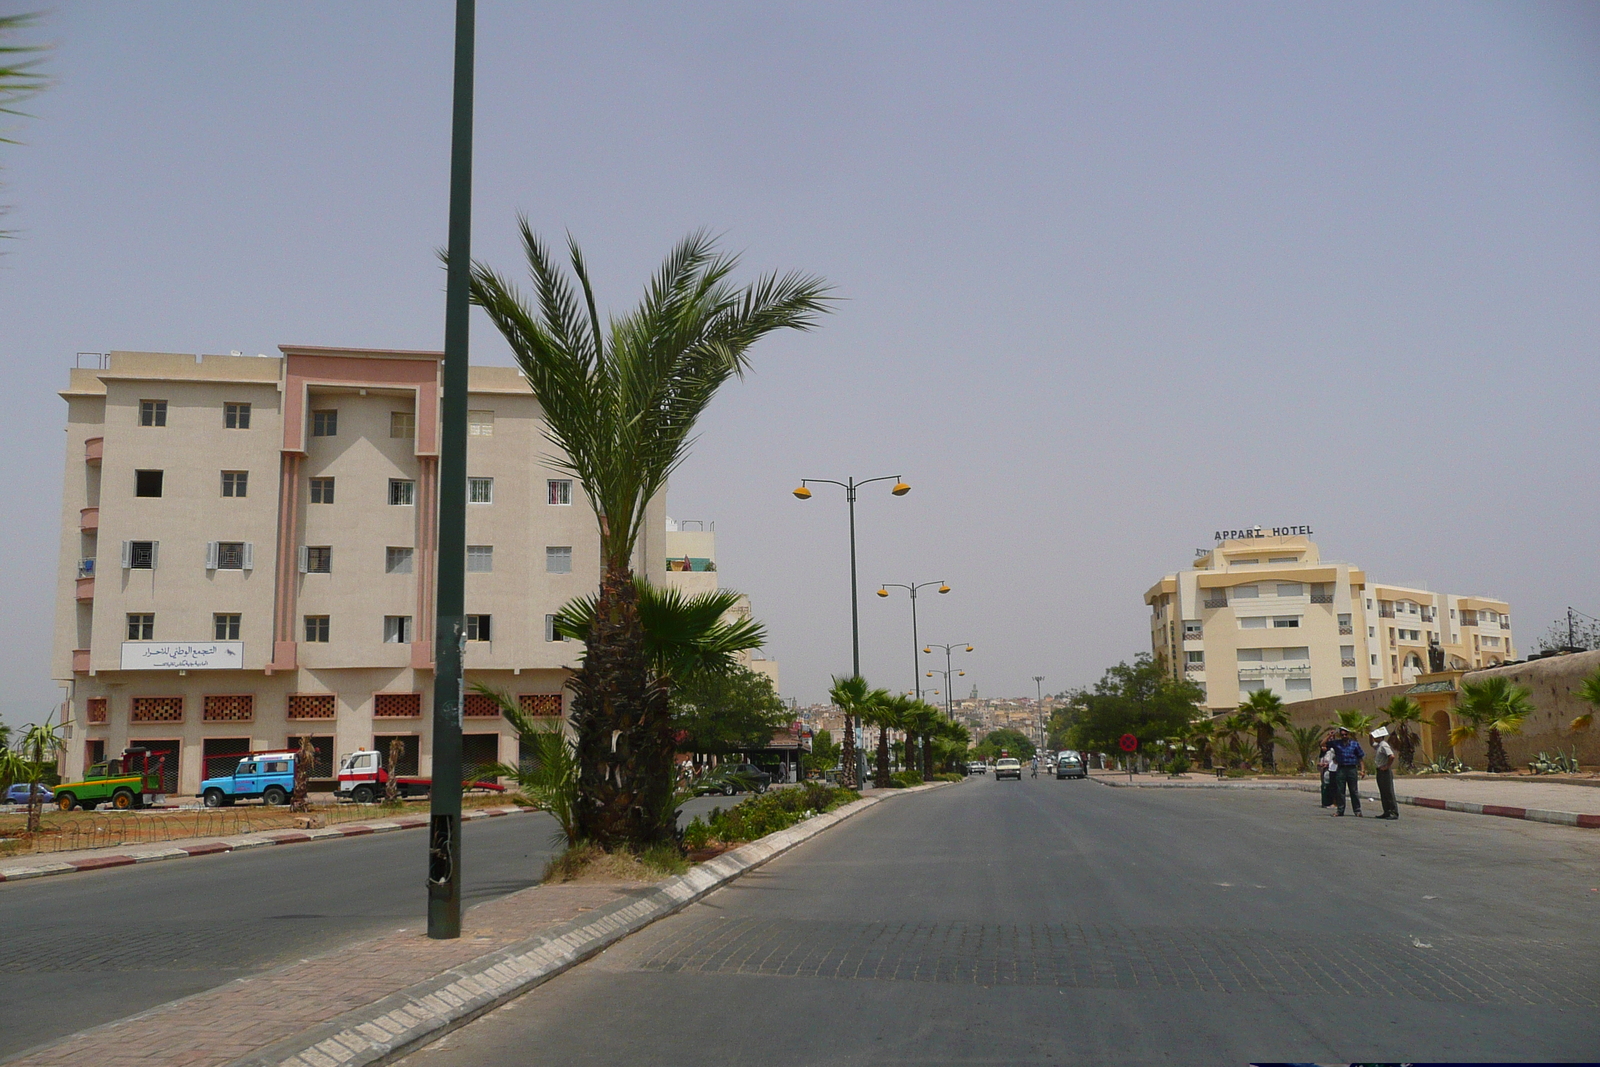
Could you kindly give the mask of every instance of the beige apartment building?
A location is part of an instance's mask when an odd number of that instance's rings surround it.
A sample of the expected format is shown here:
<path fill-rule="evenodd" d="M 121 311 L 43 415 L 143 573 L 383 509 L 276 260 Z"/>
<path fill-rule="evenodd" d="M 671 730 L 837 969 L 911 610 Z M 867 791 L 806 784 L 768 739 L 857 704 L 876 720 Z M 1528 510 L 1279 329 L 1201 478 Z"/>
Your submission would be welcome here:
<path fill-rule="evenodd" d="M 1208 708 L 1219 714 L 1233 709 L 1254 690 L 1271 689 L 1287 701 L 1307 700 L 1404 683 L 1430 671 L 1430 647 L 1444 670 L 1484 668 L 1514 659 L 1508 604 L 1490 597 L 1455 595 L 1369 581 L 1363 569 L 1348 563 L 1322 560 L 1317 545 L 1302 534 L 1237 537 L 1221 541 L 1215 549 L 1199 554 L 1189 570 L 1168 575 L 1146 592 L 1144 601 L 1151 609 L 1152 654 L 1168 669 L 1200 685 Z"/>
<path fill-rule="evenodd" d="M 133 743 L 165 753 L 168 792 L 194 793 L 205 773 L 226 773 L 240 753 L 314 740 L 318 776 L 328 776 L 338 755 L 400 737 L 407 771 L 430 772 L 441 353 L 282 346 L 279 358 L 113 352 L 96 368 L 72 370 L 67 400 L 67 455 L 52 675 L 66 688 L 67 776 Z M 580 487 L 554 465 L 539 406 L 515 368 L 473 367 L 470 375 L 468 548 L 466 561 L 467 677 L 509 693 L 530 713 L 557 719 L 565 714 L 563 688 L 578 646 L 555 639 L 549 622 L 563 603 L 598 586 L 599 557 L 594 515 Z M 518 760 L 518 740 L 491 700 L 469 693 L 464 711 L 465 759 L 470 764 Z M 664 572 L 664 501 L 653 504 L 635 566 L 653 577 Z"/>
<path fill-rule="evenodd" d="M 716 560 L 716 538 L 714 522 L 699 520 L 677 521 L 667 516 L 665 530 L 667 585 L 677 589 L 686 596 L 695 596 L 719 590 L 720 573 Z M 778 662 L 747 651 L 739 654 L 737 658 L 741 665 L 768 678 L 775 692 L 779 691 L 779 675 Z M 748 619 L 752 613 L 748 595 L 740 594 L 739 602 L 729 614 Z"/>

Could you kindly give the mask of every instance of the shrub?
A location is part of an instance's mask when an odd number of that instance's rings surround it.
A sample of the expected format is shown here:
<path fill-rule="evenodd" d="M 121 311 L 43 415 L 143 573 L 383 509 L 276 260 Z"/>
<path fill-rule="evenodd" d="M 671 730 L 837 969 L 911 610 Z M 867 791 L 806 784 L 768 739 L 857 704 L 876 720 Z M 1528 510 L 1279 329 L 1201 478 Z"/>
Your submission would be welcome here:
<path fill-rule="evenodd" d="M 1187 755 L 1180 752 L 1174 755 L 1167 763 L 1167 772 L 1172 775 L 1178 775 L 1186 773 L 1190 768 L 1191 764 Z"/>
<path fill-rule="evenodd" d="M 797 787 L 778 790 L 750 797 L 731 809 L 713 808 L 703 821 L 698 815 L 683 832 L 684 847 L 694 850 L 707 847 L 712 842 L 730 843 L 752 841 L 787 828 L 813 815 L 831 810 L 860 798 L 860 794 L 852 790 L 812 782 Z"/>
<path fill-rule="evenodd" d="M 907 770 L 891 775 L 891 787 L 898 788 L 908 788 L 923 784 L 923 777 L 919 772 L 912 770 Z"/>
<path fill-rule="evenodd" d="M 933 776 L 933 781 L 952 782 L 958 782 L 966 780 L 966 776 L 962 774 L 947 772 L 938 773 Z"/>

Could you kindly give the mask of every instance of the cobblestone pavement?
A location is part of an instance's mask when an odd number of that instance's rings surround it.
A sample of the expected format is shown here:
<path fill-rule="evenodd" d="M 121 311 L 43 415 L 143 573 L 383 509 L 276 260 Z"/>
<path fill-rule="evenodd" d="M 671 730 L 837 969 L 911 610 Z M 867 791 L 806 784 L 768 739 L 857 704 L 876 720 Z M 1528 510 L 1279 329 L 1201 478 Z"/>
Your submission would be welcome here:
<path fill-rule="evenodd" d="M 462 939 L 436 942 L 414 929 L 352 945 L 235 982 L 72 1037 L 41 1050 L 4 1061 L 7 1067 L 206 1067 L 223 1064 L 469 960 L 641 890 L 635 886 L 583 885 L 531 888 L 472 908 L 464 915 Z M 124 945 L 112 953 L 98 953 L 90 946 L 66 953 L 71 966 L 114 969 L 122 952 L 150 951 L 151 945 Z"/>

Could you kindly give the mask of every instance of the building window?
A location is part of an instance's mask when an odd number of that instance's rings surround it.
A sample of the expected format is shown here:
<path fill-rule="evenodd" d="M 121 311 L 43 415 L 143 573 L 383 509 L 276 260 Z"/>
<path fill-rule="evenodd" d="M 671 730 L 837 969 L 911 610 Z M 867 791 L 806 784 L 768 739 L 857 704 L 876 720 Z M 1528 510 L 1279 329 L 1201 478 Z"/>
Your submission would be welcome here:
<path fill-rule="evenodd" d="M 235 613 L 229 614 L 218 613 L 214 615 L 214 639 L 218 641 L 236 641 L 240 639 L 240 614 Z"/>
<path fill-rule="evenodd" d="M 466 630 L 466 640 L 471 641 L 477 641 L 488 642 L 492 640 L 491 615 L 485 614 L 469 615 L 465 616 Z"/>
<path fill-rule="evenodd" d="M 331 563 L 332 553 L 331 546 L 304 546 L 302 550 L 301 571 L 305 573 L 312 573 L 325 574 L 331 573 Z"/>
<path fill-rule="evenodd" d="M 389 436 L 394 439 L 415 439 L 415 416 L 412 412 L 392 411 L 390 417 Z"/>
<path fill-rule="evenodd" d="M 1370 654 L 1370 665 L 1374 667 L 1378 666 L 1378 658 L 1377 654 Z"/>
<path fill-rule="evenodd" d="M 468 428 L 469 436 L 492 436 L 494 428 L 494 411 L 477 410 L 468 412 Z"/>
<path fill-rule="evenodd" d="M 1193 665 L 1203 665 L 1204 661 L 1204 652 L 1200 651 L 1189 651 L 1185 653 L 1187 663 Z"/>
<path fill-rule="evenodd" d="M 1262 662 L 1264 658 L 1263 649 L 1241 649 L 1237 651 L 1237 660 L 1240 662 Z"/>
<path fill-rule="evenodd" d="M 1299 562 L 1298 556 L 1283 556 L 1281 557 L 1269 557 L 1268 564 L 1291 564 Z"/>
<path fill-rule="evenodd" d="M 412 616 L 385 616 L 384 621 L 384 634 L 383 639 L 385 643 L 398 643 L 403 644 L 411 642 Z"/>
<path fill-rule="evenodd" d="M 335 408 L 330 410 L 313 411 L 312 437 L 330 437 L 337 436 L 338 412 Z"/>
<path fill-rule="evenodd" d="M 1266 629 L 1268 621 L 1266 617 L 1240 617 L 1239 624 L 1241 629 Z"/>
<path fill-rule="evenodd" d="M 1200 639 L 1203 634 L 1203 630 L 1202 623 L 1197 621 L 1184 621 L 1184 635 L 1185 639 Z"/>
<path fill-rule="evenodd" d="M 123 557 L 122 564 L 125 569 L 156 569 L 158 553 L 158 541 L 129 541 L 123 543 Z"/>
<path fill-rule="evenodd" d="M 572 567 L 572 550 L 570 546 L 549 546 L 546 550 L 546 572 L 559 574 L 571 573 Z"/>
<path fill-rule="evenodd" d="M 483 545 L 467 545 L 466 568 L 467 572 L 493 572 L 493 546 Z"/>
<path fill-rule="evenodd" d="M 252 545 L 247 542 L 209 542 L 207 546 L 207 570 L 253 570 Z"/>
<path fill-rule="evenodd" d="M 286 717 L 290 720 L 304 720 L 335 719 L 337 710 L 336 696 L 331 693 L 316 693 L 314 694 L 291 694 L 288 698 Z"/>
<path fill-rule="evenodd" d="M 310 479 L 310 503 L 315 504 L 330 504 L 334 503 L 335 479 L 331 477 Z"/>
<path fill-rule="evenodd" d="M 1310 693 L 1312 690 L 1312 680 L 1309 678 L 1291 678 L 1286 679 L 1286 692 L 1291 693 Z"/>
<path fill-rule="evenodd" d="M 518 705 L 523 714 L 532 717 L 559 717 L 562 713 L 563 694 L 518 694 Z"/>
<path fill-rule="evenodd" d="M 226 498 L 235 497 L 242 498 L 247 496 L 248 472 L 244 471 L 222 471 L 221 475 L 222 481 L 222 496 Z"/>
<path fill-rule="evenodd" d="M 374 693 L 373 714 L 374 718 L 411 718 L 420 717 L 422 713 L 421 702 L 421 694 L 416 692 L 406 693 Z M 387 760 L 387 751 L 382 754 Z"/>
<path fill-rule="evenodd" d="M 225 427 L 231 429 L 250 429 L 251 403 L 224 403 Z"/>
<path fill-rule="evenodd" d="M 410 547 L 400 547 L 392 546 L 386 548 L 385 571 L 390 574 L 410 574 L 413 570 L 414 549 Z"/>
<path fill-rule="evenodd" d="M 154 614 L 150 613 L 129 613 L 127 617 L 127 641 L 146 641 L 153 640 Z"/>
<path fill-rule="evenodd" d="M 1242 585 L 1233 587 L 1232 594 L 1233 599 L 1259 598 L 1259 587 L 1255 585 Z"/>
<path fill-rule="evenodd" d="M 104 724 L 108 722 L 108 707 L 109 701 L 107 697 L 89 697 L 86 703 L 87 723 L 92 725 L 97 724 Z M 90 763 L 99 762 L 99 759 L 92 759 Z"/>
<path fill-rule="evenodd" d="M 306 615 L 304 621 L 305 641 L 309 643 L 328 643 L 330 639 L 330 617 L 325 615 Z"/>
<path fill-rule="evenodd" d="M 1276 595 L 1279 597 L 1296 597 L 1304 595 L 1304 587 L 1302 583 L 1294 583 L 1277 583 L 1276 588 Z"/>
<path fill-rule="evenodd" d="M 468 503 L 475 504 L 491 504 L 493 500 L 493 477 L 470 477 L 468 481 Z"/>
<path fill-rule="evenodd" d="M 1352 693 L 1357 691 L 1357 679 L 1354 677 L 1344 677 L 1342 680 L 1343 688 L 1343 692 L 1348 693 Z"/>
<path fill-rule="evenodd" d="M 1298 628 L 1300 625 L 1300 617 L 1274 617 L 1272 623 L 1274 628 Z"/>
<path fill-rule="evenodd" d="M 415 482 L 410 480 L 396 479 L 389 479 L 388 501 L 389 505 L 408 506 L 414 504 Z"/>
<path fill-rule="evenodd" d="M 160 498 L 163 494 L 163 470 L 136 470 L 135 497 Z"/>
<path fill-rule="evenodd" d="M 557 616 L 553 614 L 547 614 L 545 617 L 545 638 L 546 642 L 565 641 L 569 639 L 556 631 L 556 622 Z"/>
<path fill-rule="evenodd" d="M 547 481 L 548 501 L 550 505 L 564 506 L 572 504 L 572 481 L 568 479 L 552 479 Z"/>
<path fill-rule="evenodd" d="M 140 410 L 139 425 L 144 426 L 165 427 L 167 417 L 167 400 L 140 400 Z"/>

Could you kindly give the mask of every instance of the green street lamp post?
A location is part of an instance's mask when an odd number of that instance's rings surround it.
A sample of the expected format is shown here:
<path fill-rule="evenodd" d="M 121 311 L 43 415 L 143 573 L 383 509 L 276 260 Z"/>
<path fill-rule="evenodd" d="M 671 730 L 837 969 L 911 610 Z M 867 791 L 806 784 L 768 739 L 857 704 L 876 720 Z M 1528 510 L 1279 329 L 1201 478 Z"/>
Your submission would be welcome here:
<path fill-rule="evenodd" d="M 947 594 L 950 590 L 948 584 L 941 580 L 930 582 L 909 584 L 895 583 L 883 583 L 877 593 L 879 597 L 888 598 L 888 588 L 901 588 L 909 591 L 913 629 L 914 681 L 916 699 L 920 701 L 922 693 L 919 644 L 917 640 L 917 624 L 916 601 L 918 589 L 937 586 L 939 595 Z"/>
<path fill-rule="evenodd" d="M 438 478 L 438 516 L 436 598 L 437 623 L 434 632 L 433 752 L 427 877 L 429 938 L 459 939 L 461 923 L 461 861 L 462 735 L 465 553 L 471 190 L 475 0 L 457 0 L 456 15 L 443 387 Z"/>

